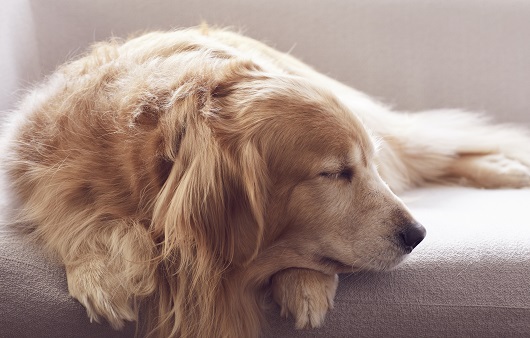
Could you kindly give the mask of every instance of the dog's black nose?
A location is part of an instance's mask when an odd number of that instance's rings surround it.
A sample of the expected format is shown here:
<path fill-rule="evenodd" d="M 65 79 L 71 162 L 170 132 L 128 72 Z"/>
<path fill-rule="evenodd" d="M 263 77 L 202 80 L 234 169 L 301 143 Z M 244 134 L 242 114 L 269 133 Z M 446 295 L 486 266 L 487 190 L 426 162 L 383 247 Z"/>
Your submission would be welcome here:
<path fill-rule="evenodd" d="M 424 239 L 426 234 L 426 230 L 423 226 L 418 223 L 412 223 L 406 227 L 399 235 L 404 246 L 406 251 L 409 253 Z"/>

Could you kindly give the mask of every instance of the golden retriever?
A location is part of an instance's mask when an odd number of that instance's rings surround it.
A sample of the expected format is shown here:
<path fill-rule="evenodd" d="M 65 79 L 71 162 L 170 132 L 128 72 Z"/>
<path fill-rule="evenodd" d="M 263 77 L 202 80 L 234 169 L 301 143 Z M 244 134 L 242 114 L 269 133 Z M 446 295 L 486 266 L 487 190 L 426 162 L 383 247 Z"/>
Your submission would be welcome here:
<path fill-rule="evenodd" d="M 513 127 L 491 125 L 481 117 L 457 111 L 435 111 L 412 114 L 394 112 L 365 95 L 319 73 L 294 58 L 234 32 L 204 28 L 149 33 L 124 42 L 112 41 L 96 44 L 84 57 L 61 66 L 44 84 L 33 90 L 20 106 L 6 132 L 5 169 L 20 207 L 16 220 L 65 265 L 69 292 L 86 307 L 90 320 L 106 320 L 116 329 L 138 318 L 139 308 L 143 306 L 148 335 L 163 337 L 257 337 L 263 324 L 262 303 L 268 291 L 280 306 L 282 314 L 294 316 L 298 328 L 320 326 L 332 304 L 340 272 L 389 269 L 400 263 L 425 236 L 425 232 L 394 193 L 428 182 L 459 183 L 482 188 L 530 186 L 530 138 L 526 132 Z"/>

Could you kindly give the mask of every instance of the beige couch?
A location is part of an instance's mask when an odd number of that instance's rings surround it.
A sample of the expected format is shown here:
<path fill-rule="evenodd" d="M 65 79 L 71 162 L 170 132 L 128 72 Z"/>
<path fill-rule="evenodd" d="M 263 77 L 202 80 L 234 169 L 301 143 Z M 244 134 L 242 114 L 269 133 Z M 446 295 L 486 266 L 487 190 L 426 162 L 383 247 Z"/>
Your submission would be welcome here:
<path fill-rule="evenodd" d="M 511 0 L 371 0 L 262 0 L 258 1 L 110 0 L 6 0 L 0 12 L 1 29 L 0 109 L 6 116 L 24 87 L 50 73 L 56 65 L 79 53 L 92 41 L 146 30 L 190 26 L 205 20 L 212 24 L 242 28 L 248 35 L 266 41 L 281 50 L 289 51 L 324 72 L 403 110 L 455 107 L 491 113 L 498 120 L 530 125 L 530 2 Z M 428 228 L 428 236 L 405 263 L 392 272 L 355 274 L 341 277 L 335 308 L 328 316 L 323 328 L 296 332 L 292 321 L 281 319 L 275 306 L 269 311 L 270 324 L 266 337 L 530 337 L 530 189 L 490 191 L 462 188 L 430 187 L 405 193 L 403 197 L 419 221 Z M 81 305 L 68 296 L 63 269 L 3 226 L 0 232 L 0 337 L 133 337 L 134 324 L 123 332 L 114 332 L 109 327 L 89 322 Z M 0 188 L 0 205 L 6 203 Z"/>

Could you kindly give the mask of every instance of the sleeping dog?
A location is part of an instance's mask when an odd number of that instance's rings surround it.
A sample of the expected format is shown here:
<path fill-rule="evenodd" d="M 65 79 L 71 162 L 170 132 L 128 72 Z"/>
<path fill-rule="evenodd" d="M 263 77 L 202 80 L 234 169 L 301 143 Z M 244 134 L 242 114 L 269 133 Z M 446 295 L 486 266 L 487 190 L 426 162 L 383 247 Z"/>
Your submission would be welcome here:
<path fill-rule="evenodd" d="M 145 319 L 150 337 L 258 337 L 263 321 L 262 301 L 269 291 L 284 315 L 293 315 L 299 328 L 320 326 L 332 304 L 338 281 L 337 273 L 364 270 L 384 270 L 394 268 L 422 241 L 426 232 L 394 193 L 430 182 L 492 188 L 530 186 L 530 138 L 525 130 L 489 124 L 483 117 L 457 111 L 432 111 L 414 114 L 396 113 L 361 93 L 319 73 L 294 58 L 234 32 L 203 28 L 150 33 L 122 42 L 115 40 L 94 45 L 85 56 L 61 66 L 46 82 L 32 91 L 19 107 L 5 134 L 5 167 L 13 193 L 20 204 L 16 218 L 42 246 L 54 253 L 66 268 L 69 292 L 85 306 L 92 321 L 106 320 L 117 330 L 127 321 L 138 320 L 139 306 L 146 306 Z"/>

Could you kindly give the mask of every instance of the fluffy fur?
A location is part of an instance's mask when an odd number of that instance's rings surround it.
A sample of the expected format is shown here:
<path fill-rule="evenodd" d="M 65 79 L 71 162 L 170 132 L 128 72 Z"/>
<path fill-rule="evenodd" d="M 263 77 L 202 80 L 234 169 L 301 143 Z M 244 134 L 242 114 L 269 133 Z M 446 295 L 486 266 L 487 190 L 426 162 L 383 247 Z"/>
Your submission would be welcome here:
<path fill-rule="evenodd" d="M 91 320 L 105 320 L 118 329 L 127 321 L 138 319 L 139 308 L 143 305 L 148 335 L 163 337 L 256 337 L 263 325 L 262 300 L 269 289 L 285 315 L 294 315 L 297 327 L 320 326 L 328 309 L 332 308 L 338 273 L 365 269 L 382 270 L 394 267 L 422 240 L 424 232 L 394 193 L 429 182 L 458 183 L 485 188 L 530 186 L 530 137 L 523 129 L 489 124 L 483 117 L 457 111 L 435 111 L 413 114 L 397 113 L 366 96 L 319 73 L 294 58 L 258 42 L 229 31 L 203 28 L 146 34 L 124 42 L 112 41 L 96 44 L 86 56 L 61 66 L 44 84 L 32 91 L 20 106 L 6 132 L 5 170 L 20 206 L 17 221 L 60 260 L 66 268 L 69 292 L 85 306 Z M 407 240 L 411 230 L 416 238 Z"/>

